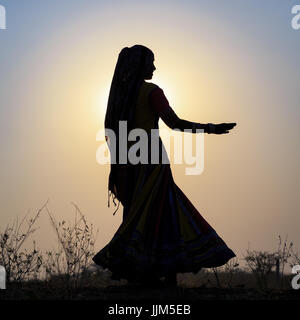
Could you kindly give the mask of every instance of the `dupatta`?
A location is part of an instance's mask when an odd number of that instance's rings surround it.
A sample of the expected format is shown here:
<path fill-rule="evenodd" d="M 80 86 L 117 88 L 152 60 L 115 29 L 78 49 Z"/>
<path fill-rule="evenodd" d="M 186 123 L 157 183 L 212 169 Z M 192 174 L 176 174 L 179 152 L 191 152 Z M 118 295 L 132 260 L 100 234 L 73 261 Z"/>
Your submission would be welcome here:
<path fill-rule="evenodd" d="M 113 196 L 113 202 L 116 206 L 115 198 L 119 201 L 117 209 L 114 211 L 113 215 L 115 214 L 119 207 L 121 200 L 120 196 L 118 193 L 118 178 L 117 176 L 118 170 L 122 164 L 119 164 L 119 121 L 127 121 L 127 132 L 134 128 L 134 114 L 137 97 L 145 76 L 152 66 L 154 55 L 152 51 L 143 45 L 135 45 L 129 48 L 127 47 L 123 48 L 119 54 L 110 89 L 105 118 L 105 137 L 109 147 L 111 159 L 116 159 L 116 163 L 111 162 L 108 183 L 108 208 L 110 205 L 110 196 Z M 107 129 L 113 130 L 116 138 L 114 148 L 110 143 L 109 134 Z"/>

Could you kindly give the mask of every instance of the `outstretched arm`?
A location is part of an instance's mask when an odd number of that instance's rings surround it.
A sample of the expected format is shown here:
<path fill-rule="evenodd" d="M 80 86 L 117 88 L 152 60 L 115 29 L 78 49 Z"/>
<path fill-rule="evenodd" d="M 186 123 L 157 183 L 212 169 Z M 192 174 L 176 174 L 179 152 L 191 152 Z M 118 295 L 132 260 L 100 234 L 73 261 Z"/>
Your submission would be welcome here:
<path fill-rule="evenodd" d="M 164 122 L 168 127 L 174 130 L 178 129 L 183 131 L 185 129 L 192 129 L 192 132 L 195 133 L 197 129 L 204 129 L 204 132 L 208 132 L 208 125 L 189 121 L 179 118 L 175 112 L 171 107 L 167 99 L 164 94 L 163 90 L 159 88 L 155 88 L 150 94 L 150 104 L 153 109 Z"/>
<path fill-rule="evenodd" d="M 182 119 L 181 120 L 170 106 L 169 107 L 164 109 L 158 114 L 159 116 L 164 122 L 168 127 L 174 130 L 178 130 L 182 131 L 185 129 L 191 129 L 192 133 L 196 133 L 196 129 L 204 129 L 204 132 L 209 133 L 209 131 L 208 124 L 205 124 L 193 122 Z"/>
<path fill-rule="evenodd" d="M 197 133 L 196 129 L 203 129 L 205 133 L 214 133 L 216 134 L 229 133 L 228 129 L 229 130 L 233 128 L 237 123 L 224 123 L 215 125 L 210 123 L 205 124 L 194 122 L 189 121 L 179 118 L 175 112 L 170 106 L 168 101 L 163 92 L 163 90 L 158 87 L 153 90 L 150 94 L 150 104 L 153 109 L 164 122 L 167 126 L 174 130 L 178 130 L 182 131 L 185 129 L 191 129 L 193 133 Z"/>

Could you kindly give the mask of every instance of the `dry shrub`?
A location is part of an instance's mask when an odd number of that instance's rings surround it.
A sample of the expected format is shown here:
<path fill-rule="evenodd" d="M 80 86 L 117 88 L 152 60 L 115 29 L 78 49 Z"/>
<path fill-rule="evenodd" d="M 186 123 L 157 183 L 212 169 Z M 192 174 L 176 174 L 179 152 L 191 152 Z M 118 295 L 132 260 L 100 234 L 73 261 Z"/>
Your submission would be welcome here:
<path fill-rule="evenodd" d="M 248 254 L 243 258 L 246 262 L 248 268 L 254 275 L 258 286 L 261 290 L 265 290 L 269 289 L 270 285 L 270 280 L 275 280 L 277 288 L 282 288 L 285 281 L 289 281 L 289 277 L 284 274 L 286 264 L 289 263 L 290 259 L 292 256 L 292 251 L 293 243 L 287 241 L 287 235 L 283 242 L 280 234 L 278 237 L 279 241 L 277 250 L 272 252 L 268 251 L 252 251 L 248 249 L 246 252 Z"/>
<path fill-rule="evenodd" d="M 76 204 L 72 203 L 75 208 L 75 219 L 73 224 L 65 221 L 57 222 L 47 207 L 46 208 L 52 225 L 56 233 L 58 244 L 58 251 L 47 251 L 46 256 L 47 258 L 45 262 L 46 279 L 51 281 L 56 280 L 56 284 L 60 279 L 64 284 L 66 280 L 69 285 L 76 287 L 84 281 L 89 275 L 88 269 L 94 254 L 94 246 L 96 238 L 92 224 L 88 224 L 84 216 Z"/>
<path fill-rule="evenodd" d="M 34 226 L 42 211 L 46 207 L 48 201 L 41 207 L 33 218 L 27 220 L 27 215 L 19 222 L 17 218 L 12 225 L 8 225 L 3 232 L 0 233 L 0 265 L 4 266 L 6 271 L 6 282 L 17 281 L 23 281 L 31 279 L 38 279 L 40 274 L 43 261 L 42 254 L 36 247 L 35 241 L 33 241 L 33 249 L 29 251 L 23 248 L 25 241 L 38 229 L 34 229 Z"/>

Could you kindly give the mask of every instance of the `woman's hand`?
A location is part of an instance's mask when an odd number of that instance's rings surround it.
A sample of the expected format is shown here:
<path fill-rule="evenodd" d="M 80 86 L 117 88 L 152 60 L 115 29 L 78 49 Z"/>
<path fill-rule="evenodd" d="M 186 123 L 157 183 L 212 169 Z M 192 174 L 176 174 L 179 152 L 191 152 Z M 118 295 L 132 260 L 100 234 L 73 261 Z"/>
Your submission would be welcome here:
<path fill-rule="evenodd" d="M 229 129 L 230 130 L 236 126 L 236 123 L 222 123 L 220 124 L 210 124 L 209 131 L 208 133 L 220 134 L 224 134 L 229 133 Z"/>

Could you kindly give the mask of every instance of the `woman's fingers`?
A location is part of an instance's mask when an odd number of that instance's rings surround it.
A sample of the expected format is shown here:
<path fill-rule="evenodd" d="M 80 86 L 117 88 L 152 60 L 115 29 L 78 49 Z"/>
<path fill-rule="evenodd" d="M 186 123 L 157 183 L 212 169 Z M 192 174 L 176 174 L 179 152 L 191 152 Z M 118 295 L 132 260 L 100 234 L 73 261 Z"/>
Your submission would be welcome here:
<path fill-rule="evenodd" d="M 215 125 L 216 130 L 215 131 L 216 134 L 222 134 L 229 133 L 229 129 L 230 130 L 236 126 L 236 123 L 234 122 L 232 123 L 222 123 Z"/>
<path fill-rule="evenodd" d="M 232 129 L 235 125 L 236 127 L 236 123 L 225 123 L 223 124 L 226 129 Z"/>
<path fill-rule="evenodd" d="M 222 134 L 229 133 L 229 129 L 230 130 L 236 126 L 236 123 L 219 123 L 221 124 L 217 124 L 213 125 L 215 126 L 215 134 Z"/>
<path fill-rule="evenodd" d="M 237 123 L 224 123 L 220 125 L 220 129 L 223 130 L 225 131 L 223 132 L 225 132 L 234 128 L 236 124 Z"/>

